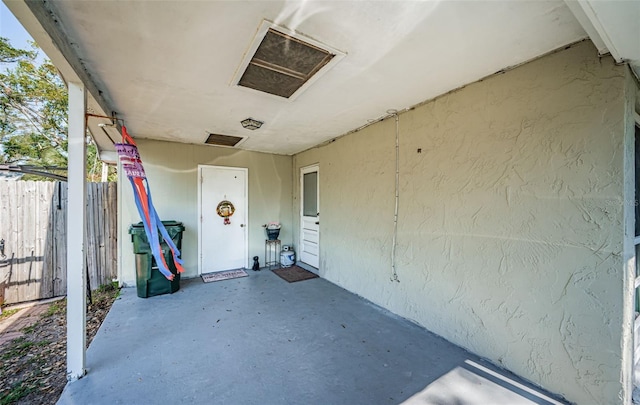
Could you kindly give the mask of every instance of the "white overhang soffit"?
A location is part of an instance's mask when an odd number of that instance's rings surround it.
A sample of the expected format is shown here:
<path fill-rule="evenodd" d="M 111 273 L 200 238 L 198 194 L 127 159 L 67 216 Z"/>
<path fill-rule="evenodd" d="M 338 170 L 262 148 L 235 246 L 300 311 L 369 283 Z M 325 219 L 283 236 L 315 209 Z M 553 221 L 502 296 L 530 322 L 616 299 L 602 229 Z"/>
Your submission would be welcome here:
<path fill-rule="evenodd" d="M 617 63 L 629 62 L 633 66 L 638 67 L 640 63 L 640 1 L 615 1 L 587 0 L 564 0 L 567 5 L 589 36 L 601 55 L 610 53 Z"/>

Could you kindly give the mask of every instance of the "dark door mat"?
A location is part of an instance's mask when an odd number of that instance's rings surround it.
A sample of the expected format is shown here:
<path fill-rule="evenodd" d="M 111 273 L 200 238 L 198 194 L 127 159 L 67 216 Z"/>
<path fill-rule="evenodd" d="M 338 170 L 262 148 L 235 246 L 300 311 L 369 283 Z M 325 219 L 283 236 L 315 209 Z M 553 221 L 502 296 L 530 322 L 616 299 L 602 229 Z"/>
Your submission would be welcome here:
<path fill-rule="evenodd" d="M 300 281 L 306 280 L 319 277 L 317 275 L 302 268 L 294 265 L 294 266 L 286 268 L 282 268 L 273 270 L 273 272 L 281 278 L 290 283 Z"/>

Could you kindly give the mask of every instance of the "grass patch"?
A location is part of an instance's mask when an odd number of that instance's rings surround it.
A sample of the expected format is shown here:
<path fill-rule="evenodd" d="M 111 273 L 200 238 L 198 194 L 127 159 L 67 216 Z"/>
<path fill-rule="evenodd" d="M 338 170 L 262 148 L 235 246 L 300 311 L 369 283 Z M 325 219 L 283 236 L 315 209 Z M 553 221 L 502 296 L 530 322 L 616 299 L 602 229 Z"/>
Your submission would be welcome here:
<path fill-rule="evenodd" d="M 52 303 L 49 307 L 47 311 L 43 316 L 46 317 L 50 317 L 57 314 L 62 313 L 67 310 L 66 309 L 66 297 L 65 299 L 59 300 Z"/>
<path fill-rule="evenodd" d="M 121 292 L 121 290 L 117 281 L 115 281 L 110 283 L 101 285 L 100 286 L 96 291 L 101 295 L 105 296 L 107 298 L 118 298 Z"/>
<path fill-rule="evenodd" d="M 22 309 L 16 308 L 15 309 L 5 310 L 4 309 L 1 315 L 0 313 L 0 320 L 6 319 L 10 317 L 20 311 Z"/>
<path fill-rule="evenodd" d="M 28 341 L 25 337 L 20 337 L 13 340 L 10 344 L 2 353 L 0 357 L 5 360 L 18 356 L 23 356 L 27 354 L 32 347 L 37 346 L 42 346 L 50 343 L 45 341 L 39 342 Z"/>
<path fill-rule="evenodd" d="M 36 390 L 36 386 L 25 384 L 21 381 L 13 385 L 6 394 L 4 392 L 0 399 L 0 405 L 6 405 L 14 403 L 32 392 Z"/>
<path fill-rule="evenodd" d="M 9 343 L 9 347 L 5 347 L 0 356 L 1 359 L 4 360 L 10 359 L 14 357 L 24 355 L 24 349 L 31 346 L 30 342 L 27 341 L 25 337 L 18 337 Z"/>
<path fill-rule="evenodd" d="M 26 327 L 21 330 L 23 333 L 32 333 L 35 329 L 35 325 L 31 325 Z"/>
<path fill-rule="evenodd" d="M 107 284 L 100 285 L 97 291 L 102 292 L 107 292 L 119 290 L 118 283 L 119 282 L 115 281 Z"/>

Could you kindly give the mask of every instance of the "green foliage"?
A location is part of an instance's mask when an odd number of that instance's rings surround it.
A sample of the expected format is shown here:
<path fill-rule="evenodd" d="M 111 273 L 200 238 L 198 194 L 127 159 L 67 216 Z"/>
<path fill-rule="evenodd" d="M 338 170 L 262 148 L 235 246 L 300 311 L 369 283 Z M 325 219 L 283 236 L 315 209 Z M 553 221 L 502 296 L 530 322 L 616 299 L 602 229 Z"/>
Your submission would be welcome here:
<path fill-rule="evenodd" d="M 117 281 L 113 281 L 113 282 L 101 285 L 93 292 L 93 297 L 94 303 L 98 304 L 102 301 L 111 301 L 118 298 L 120 296 L 121 290 Z"/>
<path fill-rule="evenodd" d="M 11 341 L 11 345 L 4 350 L 0 355 L 0 359 L 4 360 L 8 359 L 12 357 L 20 356 L 24 355 L 27 350 L 34 344 L 28 341 L 25 337 L 20 337 Z"/>
<path fill-rule="evenodd" d="M 10 317 L 20 311 L 20 309 L 15 308 L 13 309 L 5 310 L 4 308 L 2 312 L 0 315 L 0 320 L 2 320 Z"/>
<path fill-rule="evenodd" d="M 45 317 L 50 317 L 56 314 L 61 312 L 66 311 L 66 299 L 61 299 L 63 300 L 58 300 L 52 303 L 47 310 L 47 312 L 42 316 Z"/>
<path fill-rule="evenodd" d="M 42 362 L 40 356 L 33 356 L 31 353 L 32 348 L 50 345 L 51 341 L 46 340 L 36 341 L 30 341 L 25 337 L 21 337 L 8 342 L 0 355 L 0 360 L 6 363 L 16 358 L 28 358 L 26 364 Z M 0 395 L 0 405 L 7 405 L 15 403 L 37 389 L 42 384 L 40 381 L 32 379 L 20 379 L 10 386 L 8 390 L 3 390 Z M 39 371 L 35 374 L 42 374 Z"/>
<path fill-rule="evenodd" d="M 14 48 L 10 45 L 8 39 L 0 37 L 0 63 L 10 63 L 15 62 L 23 58 L 35 57 L 36 55 L 31 51 L 22 50 Z"/>
<path fill-rule="evenodd" d="M 6 164 L 67 167 L 67 137 L 68 131 L 67 118 L 68 96 L 67 89 L 50 59 L 38 59 L 39 49 L 34 42 L 30 51 L 13 48 L 7 39 L 0 37 L 0 66 L 6 67 L 0 74 L 0 164 Z M 99 180 L 101 169 L 97 155 L 97 150 L 90 137 L 87 135 L 87 148 L 88 176 L 90 181 Z M 30 174 L 23 179 L 43 179 Z"/>
<path fill-rule="evenodd" d="M 110 292 L 114 292 L 119 290 L 119 285 L 117 281 L 113 281 L 113 282 L 105 284 L 100 285 L 97 290 L 98 291 L 102 293 Z"/>
<path fill-rule="evenodd" d="M 36 58 L 38 54 L 36 44 L 31 51 L 14 49 L 5 38 L 0 38 L 0 60 L 9 67 L 0 74 L 0 133 L 3 152 L 0 158 L 4 163 L 46 166 L 66 166 L 67 156 L 67 91 L 54 66 L 48 59 L 39 64 Z"/>
<path fill-rule="evenodd" d="M 25 384 L 21 381 L 13 385 L 10 390 L 7 394 L 0 397 L 0 405 L 7 405 L 15 403 L 22 398 L 23 398 L 36 389 L 34 386 Z"/>

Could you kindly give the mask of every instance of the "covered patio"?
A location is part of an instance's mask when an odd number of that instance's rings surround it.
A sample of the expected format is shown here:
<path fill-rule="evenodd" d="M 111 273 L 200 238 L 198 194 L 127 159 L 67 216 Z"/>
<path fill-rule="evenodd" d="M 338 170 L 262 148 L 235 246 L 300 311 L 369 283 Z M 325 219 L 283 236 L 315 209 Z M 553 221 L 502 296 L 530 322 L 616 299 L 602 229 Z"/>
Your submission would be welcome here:
<path fill-rule="evenodd" d="M 139 300 L 133 288 L 123 289 L 122 297 L 117 300 L 87 352 L 88 375 L 67 386 L 58 404 L 184 403 L 207 404 L 443 404 L 560 404 L 559 399 L 422 328 L 383 309 L 325 280 L 319 278 L 288 284 L 271 271 L 250 272 L 249 277 L 204 284 L 199 278 L 184 282 L 181 290 L 173 294 Z"/>
<path fill-rule="evenodd" d="M 570 0 L 526 1 L 220 1 L 108 2 L 3 0 L 59 69 L 69 87 L 69 210 L 68 291 L 68 385 L 62 403 L 146 401 L 247 403 L 400 403 L 407 401 L 463 404 L 554 400 L 489 364 L 503 367 L 573 403 L 632 403 L 633 383 L 640 384 L 640 373 L 635 374 L 638 319 L 636 249 L 640 242 L 639 181 L 640 157 L 640 3 L 627 1 Z M 120 140 L 123 122 L 137 144 L 160 217 L 184 223 L 183 256 L 186 282 L 181 293 L 140 301 L 127 289 L 85 357 L 85 290 L 83 245 L 85 146 L 87 128 L 99 146 L 101 159 L 117 161 L 114 144 Z M 250 266 L 253 256 L 266 262 L 265 225 L 279 221 L 281 245 L 291 245 L 320 278 L 288 286 L 267 272 L 252 273 L 250 278 L 201 286 L 199 275 Z M 127 175 L 119 169 L 118 205 L 118 278 L 121 285 L 135 285 L 136 271 L 128 227 L 140 220 Z M 222 219 L 217 207 L 235 206 L 234 217 Z"/>

